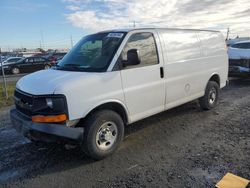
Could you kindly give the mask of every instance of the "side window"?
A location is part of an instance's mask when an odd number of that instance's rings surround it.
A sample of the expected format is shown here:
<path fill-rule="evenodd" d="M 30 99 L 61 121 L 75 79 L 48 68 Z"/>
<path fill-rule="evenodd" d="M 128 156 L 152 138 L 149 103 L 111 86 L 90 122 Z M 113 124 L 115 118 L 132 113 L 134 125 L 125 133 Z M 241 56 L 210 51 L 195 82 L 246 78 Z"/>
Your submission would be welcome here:
<path fill-rule="evenodd" d="M 250 43 L 248 43 L 250 42 L 246 43 L 246 49 L 250 49 Z"/>
<path fill-rule="evenodd" d="M 37 57 L 39 58 L 34 58 L 34 63 L 43 62 L 45 61 L 43 60 L 45 59 L 41 58 Z"/>
<path fill-rule="evenodd" d="M 15 59 L 10 59 L 9 62 L 14 62 L 18 60 Z"/>
<path fill-rule="evenodd" d="M 31 58 L 27 58 L 25 61 L 25 63 L 33 63 L 33 59 Z"/>
<path fill-rule="evenodd" d="M 133 34 L 129 39 L 122 52 L 119 59 L 121 61 L 127 61 L 127 52 L 132 49 L 136 49 L 138 50 L 141 61 L 140 64 L 136 65 L 132 65 L 125 67 L 126 69 L 131 68 L 140 67 L 158 64 L 158 58 L 156 46 L 154 38 L 152 33 L 136 33 L 138 34 Z"/>
<path fill-rule="evenodd" d="M 234 48 L 238 48 L 238 44 L 234 44 L 230 47 Z"/>
<path fill-rule="evenodd" d="M 250 43 L 246 43 L 248 42 L 244 43 L 241 43 L 242 47 L 242 49 L 250 49 Z"/>
<path fill-rule="evenodd" d="M 242 43 L 240 43 L 232 45 L 233 48 L 243 48 Z"/>
<path fill-rule="evenodd" d="M 234 48 L 246 49 L 250 49 L 250 43 L 246 42 L 247 43 L 238 43 L 231 46 Z"/>

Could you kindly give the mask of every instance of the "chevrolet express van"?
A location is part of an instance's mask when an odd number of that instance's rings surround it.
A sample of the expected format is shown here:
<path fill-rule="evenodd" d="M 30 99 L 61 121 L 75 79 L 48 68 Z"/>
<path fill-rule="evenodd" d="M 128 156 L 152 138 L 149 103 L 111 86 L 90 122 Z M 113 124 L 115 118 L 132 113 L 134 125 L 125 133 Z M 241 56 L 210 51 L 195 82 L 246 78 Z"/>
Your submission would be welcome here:
<path fill-rule="evenodd" d="M 78 142 L 87 155 L 97 160 L 106 157 L 115 151 L 123 139 L 125 126 L 134 122 L 199 98 L 201 108 L 207 110 L 214 108 L 217 103 L 220 89 L 226 85 L 228 74 L 228 60 L 225 41 L 221 33 L 216 31 L 172 29 L 157 29 L 138 29 L 105 31 L 89 35 L 80 40 L 64 58 L 54 67 L 48 70 L 44 70 L 25 76 L 17 82 L 14 95 L 15 107 L 10 113 L 12 123 L 17 130 L 32 140 L 53 141 L 63 140 Z"/>

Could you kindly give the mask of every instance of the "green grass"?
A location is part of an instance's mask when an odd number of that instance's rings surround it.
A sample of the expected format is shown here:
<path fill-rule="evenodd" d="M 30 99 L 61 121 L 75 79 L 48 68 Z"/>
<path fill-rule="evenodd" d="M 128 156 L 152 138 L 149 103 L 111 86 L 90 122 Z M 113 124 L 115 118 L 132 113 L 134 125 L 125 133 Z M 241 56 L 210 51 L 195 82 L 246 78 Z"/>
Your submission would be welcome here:
<path fill-rule="evenodd" d="M 6 83 L 7 85 L 8 99 L 6 99 L 4 89 L 4 84 L 2 83 L 0 83 L 0 108 L 12 105 L 14 104 L 13 97 L 14 92 L 15 88 L 16 82 L 8 82 Z"/>

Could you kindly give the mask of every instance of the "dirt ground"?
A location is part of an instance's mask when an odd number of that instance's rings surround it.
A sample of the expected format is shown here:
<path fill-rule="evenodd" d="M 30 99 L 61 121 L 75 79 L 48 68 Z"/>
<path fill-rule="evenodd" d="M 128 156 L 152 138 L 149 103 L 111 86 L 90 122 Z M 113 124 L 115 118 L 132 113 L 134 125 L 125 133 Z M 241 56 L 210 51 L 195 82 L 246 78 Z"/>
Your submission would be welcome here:
<path fill-rule="evenodd" d="M 222 90 L 221 95 L 221 99 L 217 108 L 210 111 L 201 111 L 196 102 L 190 103 L 163 113 L 159 114 L 136 123 L 126 128 L 126 136 L 123 143 L 115 154 L 101 161 L 94 161 L 86 157 L 80 152 L 78 148 L 67 150 L 64 147 L 56 145 L 36 145 L 30 142 L 14 131 L 11 127 L 8 117 L 8 108 L 0 110 L 0 187 L 77 187 L 162 187 L 179 188 L 190 187 L 194 188 L 213 187 L 228 171 L 250 180 L 250 80 L 232 80 L 229 87 Z"/>

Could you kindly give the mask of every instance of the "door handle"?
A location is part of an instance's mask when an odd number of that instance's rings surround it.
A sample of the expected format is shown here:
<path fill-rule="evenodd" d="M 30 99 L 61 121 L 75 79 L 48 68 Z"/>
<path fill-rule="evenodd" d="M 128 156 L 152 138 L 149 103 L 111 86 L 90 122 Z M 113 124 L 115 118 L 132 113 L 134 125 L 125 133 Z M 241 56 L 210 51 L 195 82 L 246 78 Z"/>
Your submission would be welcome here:
<path fill-rule="evenodd" d="M 164 78 L 164 68 L 162 67 L 160 67 L 160 77 L 163 78 Z"/>

